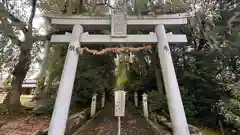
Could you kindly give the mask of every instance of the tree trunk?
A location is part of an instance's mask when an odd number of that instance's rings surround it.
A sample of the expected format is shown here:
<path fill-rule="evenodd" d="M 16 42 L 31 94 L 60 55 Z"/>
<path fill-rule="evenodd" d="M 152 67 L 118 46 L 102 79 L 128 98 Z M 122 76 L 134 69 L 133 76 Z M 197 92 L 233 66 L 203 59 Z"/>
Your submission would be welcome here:
<path fill-rule="evenodd" d="M 79 4 L 75 7 L 77 8 L 76 11 L 77 9 L 77 14 L 81 14 L 83 12 L 84 8 L 84 2 L 85 4 L 84 0 L 81 0 L 77 3 Z"/>
<path fill-rule="evenodd" d="M 160 61 L 158 59 L 157 52 L 154 51 L 152 55 L 152 63 L 154 68 L 156 79 L 157 86 L 158 92 L 160 92 L 161 95 L 165 94 L 164 93 L 164 87 L 162 75 L 161 70 L 158 65 L 158 64 Z"/>
<path fill-rule="evenodd" d="M 44 94 L 45 98 L 48 94 L 49 96 L 50 91 L 52 87 L 52 85 L 54 78 L 54 72 L 51 71 L 48 78 L 47 85 L 44 91 L 45 96 Z"/>
<path fill-rule="evenodd" d="M 31 57 L 30 50 L 22 50 L 22 48 L 20 53 L 19 60 L 19 61 L 15 67 L 13 73 L 12 72 L 13 78 L 11 85 L 12 87 L 10 91 L 9 92 L 8 99 L 9 97 L 9 104 L 10 112 L 17 112 L 19 109 L 21 105 L 20 102 L 21 89 L 21 85 L 23 82 L 28 70 L 30 65 Z"/>
<path fill-rule="evenodd" d="M 35 96 L 37 97 L 42 91 L 44 87 L 44 85 L 46 73 L 45 71 L 47 67 L 47 62 L 48 58 L 47 60 L 50 50 L 50 44 L 48 41 L 46 44 L 45 42 L 44 56 L 42 61 L 42 65 L 41 69 L 39 73 L 38 80 L 37 88 L 35 90 Z"/>
<path fill-rule="evenodd" d="M 67 14 L 70 15 L 71 15 L 73 10 L 72 5 L 73 7 L 72 2 L 72 0 L 68 0 Z"/>
<path fill-rule="evenodd" d="M 20 91 L 22 83 L 26 75 L 28 70 L 31 63 L 31 50 L 33 45 L 32 32 L 32 25 L 33 19 L 35 15 L 36 5 L 36 0 L 33 0 L 32 3 L 32 8 L 31 13 L 28 24 L 28 30 L 26 34 L 25 33 L 26 39 L 26 40 L 24 44 L 22 43 L 20 46 L 20 53 L 19 60 L 13 71 L 12 76 L 13 74 L 13 79 L 11 85 L 12 87 L 8 95 L 8 100 L 10 112 L 18 112 L 20 108 L 21 105 L 20 100 L 21 91 Z"/>
<path fill-rule="evenodd" d="M 54 51 L 50 53 L 53 53 L 53 56 L 50 58 L 51 60 L 50 66 L 49 64 L 48 67 L 49 65 L 48 70 L 47 83 L 45 88 L 43 92 L 41 93 L 41 97 L 39 98 L 43 99 L 47 97 L 50 93 L 51 87 L 52 89 L 52 84 L 55 77 L 56 71 L 56 66 L 57 66 L 56 64 L 59 59 L 61 59 L 60 55 L 61 53 L 61 47 L 59 46 L 55 49 L 57 50 L 52 50 Z M 46 66 L 47 68 L 47 65 Z"/>

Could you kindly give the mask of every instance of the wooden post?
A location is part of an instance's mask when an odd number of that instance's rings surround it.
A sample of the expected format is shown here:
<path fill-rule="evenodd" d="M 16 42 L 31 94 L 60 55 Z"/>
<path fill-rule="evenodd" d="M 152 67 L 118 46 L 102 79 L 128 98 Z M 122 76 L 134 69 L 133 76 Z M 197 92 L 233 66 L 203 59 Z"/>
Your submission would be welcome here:
<path fill-rule="evenodd" d="M 172 59 L 172 58 L 168 42 L 167 36 L 164 25 L 156 25 L 155 30 L 158 40 L 158 45 L 157 43 L 158 51 L 158 55 L 159 55 L 162 72 L 165 87 L 169 110 L 173 128 L 173 131 L 174 135 L 190 135 L 186 118 L 182 101 L 178 84 Z"/>
<path fill-rule="evenodd" d="M 104 108 L 105 104 L 105 92 L 102 93 L 101 108 Z"/>
<path fill-rule="evenodd" d="M 138 96 L 137 92 L 134 92 L 134 99 L 135 107 L 139 108 L 138 107 Z"/>
<path fill-rule="evenodd" d="M 75 75 L 77 67 L 79 56 L 79 55 L 76 50 L 77 47 L 80 47 L 80 37 L 83 31 L 83 27 L 80 25 L 74 25 L 72 34 L 67 54 L 65 61 L 64 68 L 62 74 L 60 83 L 53 112 L 51 121 L 48 133 L 48 135 L 64 135 L 66 126 L 66 122 L 68 117 L 68 115 L 71 99 L 72 92 L 75 78 Z"/>
<path fill-rule="evenodd" d="M 148 105 L 147 96 L 148 96 L 145 92 L 142 96 L 143 108 L 144 117 L 148 119 Z"/>
<path fill-rule="evenodd" d="M 94 117 L 96 113 L 96 108 L 97 98 L 97 94 L 94 94 L 92 98 L 91 107 L 90 117 Z"/>

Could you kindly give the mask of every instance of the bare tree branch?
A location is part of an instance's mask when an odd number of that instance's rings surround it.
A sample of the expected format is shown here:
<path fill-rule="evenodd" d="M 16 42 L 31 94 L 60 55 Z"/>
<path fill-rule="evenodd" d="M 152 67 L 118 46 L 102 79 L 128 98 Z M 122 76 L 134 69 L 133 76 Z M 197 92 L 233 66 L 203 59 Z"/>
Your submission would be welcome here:
<path fill-rule="evenodd" d="M 235 15 L 230 18 L 228 22 L 228 26 L 231 30 L 232 28 L 233 23 L 237 18 L 239 15 L 240 17 L 240 12 L 236 12 Z"/>
<path fill-rule="evenodd" d="M 16 26 L 24 32 L 26 32 L 29 30 L 26 28 L 26 24 L 22 21 L 9 12 L 7 8 L 8 6 L 8 5 L 7 1 L 2 1 L 6 3 L 1 3 L 0 2 L 0 6 L 3 8 L 5 8 L 3 12 L 4 12 L 5 17 L 9 18 L 12 22 L 13 23 L 9 23 L 9 25 Z M 6 6 L 3 5 L 5 4 Z"/>

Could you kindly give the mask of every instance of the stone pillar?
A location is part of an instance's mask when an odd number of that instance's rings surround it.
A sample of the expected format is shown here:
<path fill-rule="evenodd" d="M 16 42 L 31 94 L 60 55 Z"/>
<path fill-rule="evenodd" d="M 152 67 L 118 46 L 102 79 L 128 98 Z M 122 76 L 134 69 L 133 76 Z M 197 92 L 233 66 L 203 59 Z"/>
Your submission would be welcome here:
<path fill-rule="evenodd" d="M 144 117 L 148 119 L 148 115 L 149 117 L 148 112 L 148 105 L 147 96 L 148 96 L 145 92 L 142 96 L 143 110 Z"/>
<path fill-rule="evenodd" d="M 137 92 L 134 92 L 134 99 L 135 107 L 139 108 L 138 107 L 138 96 Z"/>
<path fill-rule="evenodd" d="M 102 94 L 101 104 L 101 108 L 104 108 L 105 104 L 105 96 L 106 98 L 105 93 L 104 91 Z"/>
<path fill-rule="evenodd" d="M 164 82 L 164 86 L 165 86 L 168 105 L 169 110 L 173 128 L 173 131 L 174 135 L 190 135 L 186 118 L 183 105 L 177 80 L 174 67 L 170 50 L 166 33 L 164 25 L 156 25 L 155 30 L 158 40 L 158 45 L 157 43 L 158 51 L 158 55 L 159 55 L 162 72 Z"/>
<path fill-rule="evenodd" d="M 83 31 L 83 27 L 80 25 L 74 25 L 72 33 L 68 50 L 67 55 L 65 61 L 64 68 L 62 74 L 60 83 L 53 112 L 51 121 L 48 133 L 48 135 L 64 135 L 66 126 L 71 99 L 72 92 L 75 78 L 75 75 L 78 63 L 79 55 L 76 50 L 77 47 L 80 47 L 80 37 Z"/>
<path fill-rule="evenodd" d="M 90 117 L 94 117 L 96 113 L 96 109 L 97 99 L 97 94 L 94 94 L 92 98 L 91 104 L 91 108 Z"/>

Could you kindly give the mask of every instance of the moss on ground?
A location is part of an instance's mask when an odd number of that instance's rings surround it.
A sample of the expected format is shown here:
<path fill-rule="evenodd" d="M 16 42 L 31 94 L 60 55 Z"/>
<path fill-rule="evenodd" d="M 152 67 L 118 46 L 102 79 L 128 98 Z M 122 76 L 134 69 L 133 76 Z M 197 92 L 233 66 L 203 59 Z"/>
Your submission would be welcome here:
<path fill-rule="evenodd" d="M 206 135 L 220 135 L 222 134 L 218 131 L 207 129 L 200 129 L 202 130 L 200 131 Z"/>

